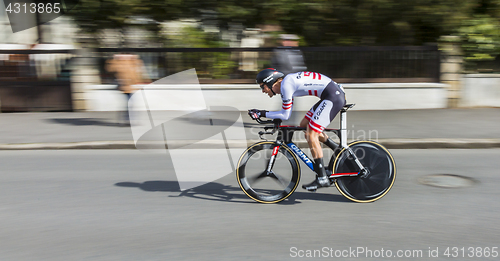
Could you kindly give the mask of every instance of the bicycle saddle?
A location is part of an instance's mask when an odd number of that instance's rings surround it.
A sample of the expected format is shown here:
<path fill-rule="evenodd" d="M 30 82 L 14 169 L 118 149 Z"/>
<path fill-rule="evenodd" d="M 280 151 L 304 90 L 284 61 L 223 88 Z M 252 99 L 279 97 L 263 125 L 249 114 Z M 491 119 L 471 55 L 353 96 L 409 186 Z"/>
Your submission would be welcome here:
<path fill-rule="evenodd" d="M 354 104 L 347 104 L 343 107 L 342 111 L 344 112 L 354 107 L 356 105 Z"/>

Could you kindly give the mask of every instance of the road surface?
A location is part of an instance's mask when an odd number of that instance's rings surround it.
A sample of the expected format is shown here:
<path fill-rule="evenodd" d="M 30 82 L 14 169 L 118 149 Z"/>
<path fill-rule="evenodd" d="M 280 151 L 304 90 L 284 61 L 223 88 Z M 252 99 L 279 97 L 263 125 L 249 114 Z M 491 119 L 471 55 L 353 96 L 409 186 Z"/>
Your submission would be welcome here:
<path fill-rule="evenodd" d="M 0 151 L 0 220 L 2 228 L 0 239 L 0 260 L 134 260 L 284 260 L 307 259 L 386 260 L 390 253 L 395 260 L 429 260 L 448 260 L 446 253 L 457 260 L 497 260 L 500 243 L 500 226 L 498 222 L 500 212 L 499 167 L 500 149 L 481 150 L 392 150 L 398 169 L 396 182 L 392 190 L 381 200 L 367 204 L 354 203 L 346 200 L 333 188 L 322 189 L 316 193 L 305 192 L 300 187 L 290 199 L 278 204 L 260 204 L 249 200 L 239 188 L 233 173 L 197 188 L 180 192 L 169 156 L 165 154 L 148 154 L 136 150 Z M 439 188 L 420 184 L 418 179 L 431 174 L 451 174 L 467 176 L 477 181 L 474 185 L 462 188 Z M 309 182 L 313 177 L 312 172 L 303 168 L 302 182 Z M 197 154 L 193 153 L 185 164 L 196 164 Z M 200 166 L 200 172 L 205 168 L 217 168 L 217 166 Z"/>

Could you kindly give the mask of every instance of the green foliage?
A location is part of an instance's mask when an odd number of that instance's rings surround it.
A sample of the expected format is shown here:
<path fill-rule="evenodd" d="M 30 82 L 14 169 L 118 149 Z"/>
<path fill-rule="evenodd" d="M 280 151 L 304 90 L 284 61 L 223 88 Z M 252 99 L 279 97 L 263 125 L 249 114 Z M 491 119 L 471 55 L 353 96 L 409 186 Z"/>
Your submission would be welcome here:
<path fill-rule="evenodd" d="M 97 34 L 103 29 L 120 29 L 132 26 L 141 27 L 155 33 L 159 33 L 159 27 L 157 23 L 145 24 L 137 24 L 133 25 L 130 21 L 130 17 L 138 17 L 147 18 L 156 21 L 166 21 L 176 19 L 181 16 L 182 12 L 181 8 L 183 0 L 80 0 L 78 5 L 66 14 L 74 19 L 81 31 L 97 38 Z"/>
<path fill-rule="evenodd" d="M 80 26 L 86 31 L 93 32 L 103 28 L 120 28 L 126 26 L 126 17 L 135 16 L 146 17 L 161 22 L 181 18 L 192 18 L 212 21 L 221 28 L 227 28 L 229 24 L 241 24 L 246 27 L 253 27 L 266 24 L 280 25 L 288 33 L 294 33 L 303 37 L 306 45 L 315 46 L 348 45 L 420 45 L 427 42 L 436 42 L 441 35 L 451 34 L 466 20 L 476 13 L 486 13 L 493 17 L 500 17 L 500 0 L 415 0 L 411 1 L 391 0 L 314 0 L 269 0 L 265 1 L 247 0 L 209 0 L 203 1 L 183 0 L 81 0 L 80 5 L 69 14 L 74 16 Z M 158 29 L 154 26 L 150 26 L 153 31 Z"/>
<path fill-rule="evenodd" d="M 236 71 L 237 63 L 231 59 L 231 53 L 211 52 L 185 52 L 183 53 L 170 55 L 171 59 L 179 62 L 174 65 L 177 68 L 171 68 L 175 71 L 181 71 L 186 69 L 195 68 L 197 69 L 197 73 L 200 78 L 223 79 L 228 79 L 230 74 Z M 216 34 L 207 33 L 198 28 L 186 26 L 180 30 L 180 32 L 169 37 L 168 41 L 168 45 L 173 47 L 192 48 L 202 48 L 225 47 L 224 43 L 219 40 L 218 39 Z"/>
<path fill-rule="evenodd" d="M 500 21 L 487 15 L 475 15 L 472 19 L 464 20 L 458 32 L 458 33 L 462 40 L 462 49 L 464 53 L 465 65 L 467 69 L 472 70 L 476 68 L 479 62 L 493 61 L 500 53 Z"/>
<path fill-rule="evenodd" d="M 476 15 L 473 19 L 465 20 L 462 26 L 459 30 L 459 34 L 463 40 L 462 46 L 465 53 L 465 59 L 473 61 L 488 60 L 493 60 L 500 52 L 500 24 L 499 20 L 490 17 L 486 15 Z"/>
<path fill-rule="evenodd" d="M 84 32 L 96 34 L 103 28 L 121 28 L 129 26 L 130 17 L 142 17 L 161 22 L 184 18 L 192 18 L 212 23 L 220 28 L 229 28 L 232 23 L 248 27 L 256 27 L 262 25 L 280 25 L 284 32 L 300 35 L 302 46 L 365 45 L 419 45 L 435 42 L 443 35 L 460 35 L 464 41 L 463 47 L 468 62 L 492 59 L 498 54 L 500 11 L 500 0 L 414 0 L 410 1 L 392 0 L 271 0 L 264 1 L 248 0 L 81 0 L 79 5 L 68 14 L 73 17 Z M 181 46 L 212 47 L 221 45 L 210 36 L 200 36 L 201 32 L 186 32 L 190 36 L 184 39 Z M 138 25 L 158 35 L 160 30 L 157 23 Z M 233 65 L 221 65 L 216 68 L 227 68 Z M 217 73 L 218 77 L 223 77 L 224 73 Z M 221 64 L 223 59 L 217 59 Z"/>

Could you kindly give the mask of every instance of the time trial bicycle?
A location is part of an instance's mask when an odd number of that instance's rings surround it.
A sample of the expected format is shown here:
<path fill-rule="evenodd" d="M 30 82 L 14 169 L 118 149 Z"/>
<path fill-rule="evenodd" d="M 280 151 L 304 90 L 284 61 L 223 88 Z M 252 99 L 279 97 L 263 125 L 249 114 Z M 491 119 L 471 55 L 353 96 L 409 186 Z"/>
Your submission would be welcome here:
<path fill-rule="evenodd" d="M 259 124 L 268 124 L 272 122 L 273 126 L 265 126 L 263 131 L 259 131 L 259 137 L 265 141 L 258 142 L 248 147 L 239 159 L 236 174 L 239 185 L 245 194 L 252 199 L 261 203 L 276 203 L 286 199 L 295 191 L 299 183 L 301 174 L 298 157 L 314 172 L 312 160 L 292 141 L 294 131 L 305 131 L 306 128 L 294 126 L 281 126 L 281 120 L 271 120 L 265 121 L 257 119 Z M 347 111 L 355 105 L 349 103 L 340 111 L 340 129 L 325 129 L 325 132 L 333 132 L 340 140 L 340 144 L 329 148 L 334 150 L 327 169 L 331 184 L 335 184 L 340 193 L 350 200 L 364 203 L 376 201 L 388 193 L 395 181 L 396 175 L 396 165 L 393 157 L 385 147 L 375 141 L 353 141 L 347 145 L 347 124 L 346 119 Z M 276 141 L 265 140 L 264 135 L 274 135 L 277 131 Z"/>

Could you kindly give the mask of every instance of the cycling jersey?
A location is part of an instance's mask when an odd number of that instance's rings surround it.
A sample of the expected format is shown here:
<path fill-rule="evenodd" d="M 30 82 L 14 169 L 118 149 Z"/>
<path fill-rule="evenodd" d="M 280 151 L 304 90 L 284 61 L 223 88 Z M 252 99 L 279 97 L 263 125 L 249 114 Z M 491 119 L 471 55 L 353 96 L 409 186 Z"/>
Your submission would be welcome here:
<path fill-rule="evenodd" d="M 300 72 L 287 75 L 281 83 L 282 111 L 270 111 L 266 113 L 266 118 L 288 120 L 291 114 L 293 103 L 293 97 L 308 96 L 318 96 L 321 100 L 317 102 L 305 116 L 310 122 L 309 126 L 314 130 L 321 133 L 327 125 L 332 121 L 335 116 L 345 104 L 345 95 L 342 88 L 328 77 L 322 74 L 314 72 Z"/>

